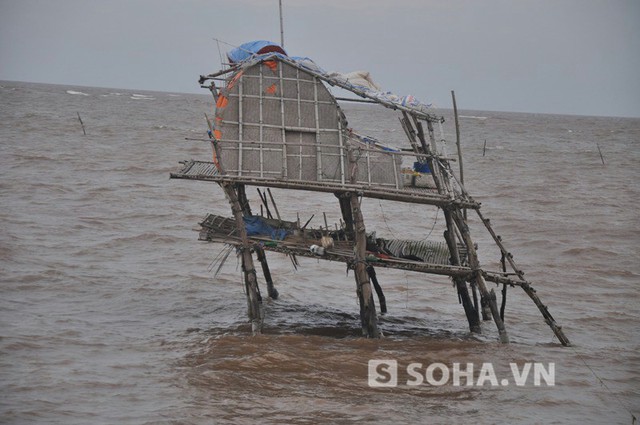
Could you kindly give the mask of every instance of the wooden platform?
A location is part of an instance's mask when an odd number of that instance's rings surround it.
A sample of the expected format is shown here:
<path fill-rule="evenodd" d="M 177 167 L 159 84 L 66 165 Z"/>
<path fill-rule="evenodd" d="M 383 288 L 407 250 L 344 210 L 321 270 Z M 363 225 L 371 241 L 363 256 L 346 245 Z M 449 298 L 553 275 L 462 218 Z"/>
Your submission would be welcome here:
<path fill-rule="evenodd" d="M 276 240 L 268 235 L 250 235 L 249 239 L 254 246 L 259 245 L 263 250 L 292 255 L 341 262 L 349 264 L 355 261 L 354 252 L 355 242 L 348 240 L 335 240 L 341 237 L 332 232 L 328 233 L 334 240 L 334 247 L 326 250 L 323 256 L 317 255 L 310 250 L 310 245 L 320 245 L 321 236 L 327 234 L 323 229 L 307 229 L 303 231 L 296 231 L 296 223 L 272 219 L 263 219 L 274 226 L 290 232 L 284 240 Z M 422 257 L 426 258 L 430 261 L 424 261 L 368 251 L 367 261 L 376 267 L 380 267 L 470 279 L 473 278 L 474 270 L 466 265 L 466 260 L 462 263 L 466 266 L 454 266 L 449 263 L 446 244 L 434 241 L 424 245 Z M 242 242 L 236 231 L 234 219 L 212 214 L 208 214 L 200 224 L 199 241 L 222 243 L 241 247 Z M 502 275 L 498 272 L 490 272 L 482 270 L 483 275 L 489 281 L 520 286 L 523 282 L 514 280 Z M 422 241 L 407 241 L 378 239 L 392 246 L 399 243 L 412 244 L 425 242 Z M 466 258 L 466 250 L 464 246 L 459 246 L 462 255 Z"/>
<path fill-rule="evenodd" d="M 462 208 L 474 209 L 479 208 L 479 202 L 457 199 L 442 195 L 431 189 L 413 188 L 396 189 L 391 187 L 344 184 L 329 182 L 311 182 L 296 180 L 234 176 L 227 176 L 219 174 L 216 165 L 212 162 L 190 160 L 182 162 L 182 169 L 170 175 L 171 178 L 215 182 L 219 183 L 230 182 L 252 186 L 268 187 L 331 193 L 337 193 L 354 192 L 365 197 L 439 206 L 456 206 Z"/>

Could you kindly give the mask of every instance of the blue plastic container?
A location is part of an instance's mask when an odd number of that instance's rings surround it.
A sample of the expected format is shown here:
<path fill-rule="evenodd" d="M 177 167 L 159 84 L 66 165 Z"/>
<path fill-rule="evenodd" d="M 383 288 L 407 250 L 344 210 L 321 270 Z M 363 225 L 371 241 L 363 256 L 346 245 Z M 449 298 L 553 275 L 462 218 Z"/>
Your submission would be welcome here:
<path fill-rule="evenodd" d="M 426 163 L 414 162 L 413 168 L 415 172 L 416 171 L 422 173 L 431 173 L 431 170 L 428 164 Z"/>

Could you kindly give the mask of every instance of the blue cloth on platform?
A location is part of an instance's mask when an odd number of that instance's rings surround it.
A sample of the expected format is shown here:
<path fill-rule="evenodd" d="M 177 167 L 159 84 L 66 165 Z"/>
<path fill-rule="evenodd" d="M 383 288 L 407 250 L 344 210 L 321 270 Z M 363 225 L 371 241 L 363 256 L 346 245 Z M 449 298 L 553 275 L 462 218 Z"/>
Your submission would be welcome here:
<path fill-rule="evenodd" d="M 287 236 L 288 232 L 284 229 L 278 229 L 273 227 L 267 223 L 262 217 L 256 216 L 252 216 L 248 217 L 243 217 L 248 236 L 257 235 L 266 235 L 270 237 L 275 240 L 283 240 Z"/>

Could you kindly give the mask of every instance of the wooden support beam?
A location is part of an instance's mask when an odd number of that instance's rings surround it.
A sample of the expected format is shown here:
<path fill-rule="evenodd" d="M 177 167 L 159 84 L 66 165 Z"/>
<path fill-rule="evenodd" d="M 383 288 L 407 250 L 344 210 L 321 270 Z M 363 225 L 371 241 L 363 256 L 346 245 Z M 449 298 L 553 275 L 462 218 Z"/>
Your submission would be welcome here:
<path fill-rule="evenodd" d="M 277 290 L 275 288 L 264 250 L 260 245 L 253 245 L 258 259 L 260 261 L 262 270 L 266 281 L 268 294 L 270 298 L 277 299 L 279 295 Z M 241 184 L 236 185 L 238 201 L 244 217 L 248 217 L 252 216 L 250 204 L 246 195 L 246 190 L 245 185 Z M 251 246 L 250 242 L 249 246 Z"/>
<path fill-rule="evenodd" d="M 236 230 L 242 242 L 240 249 L 242 268 L 244 276 L 248 309 L 248 316 L 252 326 L 252 334 L 261 334 L 264 317 L 264 312 L 261 298 L 257 282 L 257 278 L 252 256 L 251 251 L 251 245 L 246 230 L 245 224 L 243 218 L 243 211 L 237 193 L 237 188 L 233 185 L 225 182 L 221 185 L 229 202 L 236 224 Z"/>
<path fill-rule="evenodd" d="M 452 217 L 458 228 L 467 247 L 467 254 L 469 258 L 469 262 L 472 269 L 475 270 L 475 280 L 481 295 L 481 303 L 484 301 L 491 310 L 491 314 L 498 330 L 501 342 L 506 343 L 510 341 L 498 309 L 494 291 L 489 292 L 481 269 L 474 244 L 470 236 L 468 227 L 460 210 L 452 211 Z"/>
<path fill-rule="evenodd" d="M 504 315 L 506 306 L 507 292 L 507 284 L 505 283 L 503 284 L 502 295 L 502 299 L 500 311 L 500 316 L 503 321 L 504 321 Z M 501 256 L 501 262 L 502 270 L 505 274 L 507 272 L 506 265 L 506 261 L 504 253 Z"/>
<path fill-rule="evenodd" d="M 354 262 L 353 266 L 357 287 L 357 293 L 360 303 L 360 313 L 363 335 L 372 338 L 379 338 L 380 334 L 377 322 L 377 318 L 373 294 L 367 271 L 366 254 L 366 231 L 362 214 L 360 207 L 359 200 L 355 193 L 350 196 L 351 209 L 353 217 L 353 225 L 355 232 Z"/>
<path fill-rule="evenodd" d="M 451 92 L 453 104 L 455 125 L 456 135 L 456 142 L 459 164 L 460 186 L 464 188 L 464 181 L 463 160 L 461 144 L 460 139 L 460 133 L 459 120 L 456 100 L 455 96 L 455 92 L 452 90 Z M 463 211 L 464 219 L 467 220 L 467 212 L 465 208 Z"/>
<path fill-rule="evenodd" d="M 350 221 L 354 234 L 354 259 L 353 266 L 357 287 L 357 293 L 360 305 L 360 315 L 363 334 L 370 338 L 377 338 L 381 337 L 378 327 L 375 305 L 369 277 L 367 270 L 368 265 L 366 261 L 366 229 L 364 224 L 364 220 L 360 206 L 360 202 L 356 193 L 349 193 L 344 197 L 348 197 L 350 216 L 343 216 L 348 226 Z M 348 150 L 348 156 L 350 165 L 349 175 L 352 183 L 356 181 L 358 168 L 356 159 L 352 150 Z"/>
<path fill-rule="evenodd" d="M 386 298 L 378 281 L 374 266 L 369 265 L 367 268 L 368 275 L 373 285 L 379 301 L 381 314 L 385 314 L 387 311 Z"/>
<path fill-rule="evenodd" d="M 278 298 L 279 294 L 277 290 L 274 285 L 264 250 L 260 245 L 255 245 L 255 250 L 257 257 L 261 264 L 262 269 L 265 279 L 267 287 L 267 291 L 270 298 L 274 300 Z"/>
<path fill-rule="evenodd" d="M 248 199 L 246 195 L 246 189 L 244 183 L 236 185 L 237 194 L 241 209 L 244 216 L 247 217 L 252 216 L 250 205 Z"/>
<path fill-rule="evenodd" d="M 82 128 L 83 134 L 84 135 L 86 136 L 86 131 L 85 126 L 83 122 L 79 113 L 78 111 L 77 114 L 77 115 Z M 604 162 L 603 163 L 604 165 Z"/>
<path fill-rule="evenodd" d="M 565 336 L 561 326 L 559 326 L 549 311 L 546 305 L 544 305 L 537 295 L 535 290 L 526 282 L 524 282 L 520 285 L 530 298 L 531 298 L 542 314 L 546 322 L 551 328 L 556 336 L 563 346 L 570 346 L 571 344 L 568 338 Z"/>
<path fill-rule="evenodd" d="M 477 308 L 477 303 L 472 303 L 465 279 L 460 277 L 452 277 L 457 289 L 460 302 L 463 306 L 469 325 L 470 331 L 474 333 L 481 333 L 481 328 Z M 460 259 L 457 245 L 452 228 L 453 224 L 449 214 L 448 214 L 447 222 L 448 230 L 445 231 L 445 239 L 450 250 L 453 265 L 460 266 Z"/>
<path fill-rule="evenodd" d="M 262 193 L 259 188 L 256 188 L 259 195 L 266 211 L 267 215 L 267 218 L 273 218 L 273 217 L 269 208 L 269 206 L 266 198 L 266 194 Z"/>
<path fill-rule="evenodd" d="M 524 273 L 516 264 L 511 253 L 508 252 L 501 239 L 495 232 L 491 226 L 490 220 L 484 217 L 478 208 L 476 211 L 479 217 L 489 232 L 500 249 L 505 258 L 518 277 L 521 282 L 518 283 L 532 300 L 538 308 L 545 320 L 563 346 L 570 346 L 571 343 L 562 330 L 562 327 L 558 325 L 546 306 L 541 301 L 534 290 L 524 278 Z"/>
<path fill-rule="evenodd" d="M 345 235 L 347 236 L 347 240 L 354 240 L 353 216 L 351 210 L 350 202 L 350 198 L 340 193 L 335 193 L 335 196 L 338 198 L 342 215 L 345 225 Z"/>
<path fill-rule="evenodd" d="M 481 333 L 481 328 L 478 318 L 477 301 L 472 304 L 465 278 L 455 277 L 453 279 L 457 289 L 460 302 L 462 303 L 469 325 L 471 332 L 477 333 Z M 451 208 L 443 207 L 443 210 L 447 224 L 447 229 L 445 236 L 454 265 L 459 267 L 461 264 L 460 257 L 458 252 L 456 234 L 456 224 L 452 218 Z M 425 153 L 436 154 L 436 144 L 432 123 L 427 121 L 427 125 L 429 136 L 429 144 L 427 141 L 421 124 L 414 116 L 415 131 L 411 128 L 408 132 L 409 137 L 418 137 L 422 149 Z M 440 163 L 430 156 L 427 160 L 432 171 L 432 175 L 437 188 L 440 195 L 451 196 L 451 187 L 446 173 L 442 172 Z M 407 117 L 405 114 L 405 126 L 412 126 Z"/>
<path fill-rule="evenodd" d="M 470 284 L 471 290 L 472 292 L 474 309 L 476 310 L 478 319 L 479 321 L 480 304 L 479 306 L 478 297 L 478 289 L 476 284 L 475 281 L 471 281 Z"/>

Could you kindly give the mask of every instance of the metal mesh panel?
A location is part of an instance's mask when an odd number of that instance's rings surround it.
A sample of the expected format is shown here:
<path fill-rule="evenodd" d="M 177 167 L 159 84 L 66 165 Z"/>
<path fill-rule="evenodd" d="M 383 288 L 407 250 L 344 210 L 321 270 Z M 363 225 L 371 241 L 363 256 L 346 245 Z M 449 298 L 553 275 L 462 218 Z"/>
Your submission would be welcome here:
<path fill-rule="evenodd" d="M 270 96 L 263 99 L 263 124 L 282 126 L 282 115 L 280 107 L 280 99 L 273 96 Z"/>
<path fill-rule="evenodd" d="M 298 102 L 295 100 L 284 100 L 284 108 L 285 126 L 293 127 L 300 126 L 299 120 L 298 106 Z"/>
<path fill-rule="evenodd" d="M 338 128 L 338 111 L 335 105 L 320 103 L 318 105 L 319 122 L 320 128 Z"/>
<path fill-rule="evenodd" d="M 255 76 L 249 76 L 245 74 L 242 78 L 242 87 L 243 95 L 254 96 L 258 96 L 260 93 L 260 78 Z"/>
<path fill-rule="evenodd" d="M 298 99 L 298 80 L 285 79 L 281 82 L 283 86 L 282 91 L 284 98 L 289 99 Z"/>
<path fill-rule="evenodd" d="M 306 103 L 301 103 L 300 108 L 301 114 L 301 126 L 309 128 L 316 128 L 315 107 L 313 103 L 305 102 Z"/>
<path fill-rule="evenodd" d="M 218 136 L 221 140 L 221 162 L 229 175 L 237 175 L 268 178 L 283 178 L 306 181 L 350 182 L 346 172 L 349 164 L 346 149 L 339 146 L 346 146 L 347 134 L 340 135 L 342 114 L 334 98 L 319 79 L 289 64 L 273 60 L 268 63 L 256 64 L 234 74 L 228 80 L 227 88 L 222 91 L 226 104 L 220 104 L 217 109 L 215 123 Z M 400 168 L 391 155 L 381 152 L 369 152 L 358 160 L 358 183 L 396 185 Z"/>

